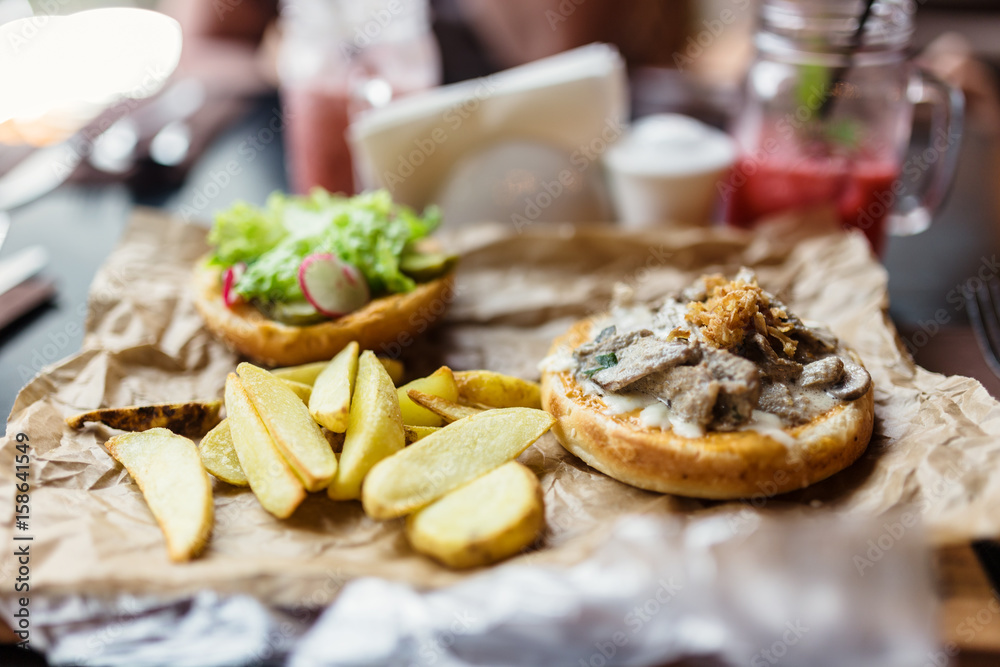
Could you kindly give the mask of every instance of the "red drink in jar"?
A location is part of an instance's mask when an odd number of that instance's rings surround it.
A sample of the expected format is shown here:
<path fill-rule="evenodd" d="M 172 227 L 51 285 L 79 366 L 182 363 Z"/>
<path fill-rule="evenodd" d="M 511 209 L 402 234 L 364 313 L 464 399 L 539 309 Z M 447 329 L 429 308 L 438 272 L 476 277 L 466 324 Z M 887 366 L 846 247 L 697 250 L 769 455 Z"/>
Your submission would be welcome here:
<path fill-rule="evenodd" d="M 355 187 L 352 155 L 346 135 L 352 117 L 366 109 L 383 105 L 398 97 L 435 86 L 440 76 L 437 46 L 430 28 L 428 0 L 359 1 L 355 0 L 282 0 L 282 39 L 277 62 L 283 106 L 288 119 L 286 154 L 292 190 L 304 194 L 317 185 L 335 193 L 353 194 Z"/>
<path fill-rule="evenodd" d="M 286 115 L 289 119 L 286 136 L 286 149 L 291 158 L 288 165 L 292 189 L 298 193 L 307 193 L 313 186 L 320 186 L 333 193 L 354 194 L 353 168 L 349 146 L 345 135 L 349 122 L 347 90 L 334 90 L 303 86 L 288 86 L 281 92 Z"/>
<path fill-rule="evenodd" d="M 834 205 L 843 226 L 863 230 L 876 253 L 881 254 L 884 247 L 886 220 L 896 197 L 891 190 L 899 172 L 898 164 L 871 159 L 849 159 L 841 157 L 799 157 L 769 156 L 762 161 L 749 157 L 741 158 L 734 168 L 735 178 L 744 181 L 730 193 L 726 215 L 728 222 L 739 227 L 748 228 L 761 219 L 784 211 L 827 205 Z"/>
<path fill-rule="evenodd" d="M 731 128 L 741 156 L 725 191 L 727 221 L 738 227 L 750 227 L 760 219 L 790 210 L 828 206 L 836 209 L 843 227 L 863 230 L 876 253 L 883 254 L 886 234 L 913 234 L 926 228 L 936 207 L 940 205 L 952 176 L 962 116 L 961 95 L 907 61 L 907 49 L 913 30 L 914 2 L 906 0 L 760 0 L 758 29 L 753 40 L 757 50 L 746 76 L 743 102 Z M 918 177 L 900 179 L 917 103 L 932 106 L 931 136 L 949 137 L 949 148 Z"/>

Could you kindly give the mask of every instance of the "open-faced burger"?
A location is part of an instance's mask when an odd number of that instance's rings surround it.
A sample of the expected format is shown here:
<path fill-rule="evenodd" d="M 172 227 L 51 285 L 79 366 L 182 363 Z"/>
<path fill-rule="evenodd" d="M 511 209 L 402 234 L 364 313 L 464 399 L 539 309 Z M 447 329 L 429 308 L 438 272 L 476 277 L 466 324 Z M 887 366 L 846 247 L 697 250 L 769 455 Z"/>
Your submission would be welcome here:
<path fill-rule="evenodd" d="M 443 253 L 427 237 L 439 223 L 438 210 L 431 208 L 419 215 L 406 206 L 395 204 L 386 190 L 346 198 L 317 189 L 307 196 L 272 195 L 262 208 L 239 202 L 216 217 L 209 239 L 214 251 L 195 268 L 196 305 L 208 328 L 236 351 L 260 363 L 270 365 L 291 365 L 329 359 L 353 339 L 369 350 L 407 345 L 443 313 L 452 297 L 452 276 L 457 257 Z"/>
<path fill-rule="evenodd" d="M 591 466 L 619 480 L 644 489 L 702 498 L 723 499 L 777 494 L 805 487 L 848 467 L 865 451 L 873 429 L 874 403 L 871 378 L 858 357 L 824 327 L 802 323 L 783 303 L 760 287 L 753 273 L 743 268 L 733 281 L 719 275 L 705 276 L 679 294 L 655 304 L 631 303 L 626 295 L 607 313 L 580 321 L 556 342 L 542 366 L 542 397 L 544 406 L 558 419 L 553 431 L 564 446 Z"/>

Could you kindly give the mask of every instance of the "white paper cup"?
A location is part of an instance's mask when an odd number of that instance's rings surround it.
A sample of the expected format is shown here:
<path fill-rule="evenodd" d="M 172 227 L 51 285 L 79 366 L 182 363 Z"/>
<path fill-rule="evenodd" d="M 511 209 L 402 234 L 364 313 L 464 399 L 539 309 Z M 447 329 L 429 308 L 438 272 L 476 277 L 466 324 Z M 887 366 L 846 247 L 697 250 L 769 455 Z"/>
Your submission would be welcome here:
<path fill-rule="evenodd" d="M 678 115 L 657 115 L 643 118 L 634 125 L 630 133 L 608 150 L 603 159 L 617 219 L 626 227 L 709 224 L 717 199 L 717 184 L 728 172 L 735 160 L 737 147 L 729 136 L 694 119 Z"/>

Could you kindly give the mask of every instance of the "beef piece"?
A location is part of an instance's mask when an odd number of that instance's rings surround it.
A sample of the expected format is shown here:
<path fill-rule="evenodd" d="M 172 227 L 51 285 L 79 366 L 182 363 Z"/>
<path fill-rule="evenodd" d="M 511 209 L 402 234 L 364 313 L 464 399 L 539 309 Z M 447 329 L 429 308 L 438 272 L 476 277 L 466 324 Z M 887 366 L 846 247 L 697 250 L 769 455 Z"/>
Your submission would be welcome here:
<path fill-rule="evenodd" d="M 713 378 L 719 383 L 720 387 L 714 411 L 714 427 L 721 430 L 731 429 L 749 421 L 759 398 L 761 385 L 759 369 L 753 362 L 728 352 L 720 350 L 706 351 L 704 360 Z"/>
<path fill-rule="evenodd" d="M 711 423 L 720 385 L 712 376 L 707 364 L 701 363 L 693 366 L 678 366 L 664 372 L 648 376 L 639 385 L 640 390 L 654 395 L 667 402 L 676 418 L 705 428 Z"/>
<path fill-rule="evenodd" d="M 682 365 L 648 376 L 631 386 L 631 390 L 651 394 L 666 402 L 679 419 L 705 427 L 711 426 L 720 430 L 731 429 L 749 420 L 756 405 L 760 391 L 760 382 L 758 370 L 752 362 L 727 352 L 708 348 L 701 348 L 701 362 L 694 365 Z"/>
<path fill-rule="evenodd" d="M 792 424 L 797 424 L 805 421 L 802 411 L 796 407 L 794 399 L 788 387 L 780 382 L 765 382 L 762 386 L 757 408 L 763 411 L 777 415 Z"/>
<path fill-rule="evenodd" d="M 574 356 L 580 361 L 597 355 L 615 352 L 633 343 L 640 338 L 652 336 L 653 332 L 647 329 L 642 329 L 619 335 L 616 331 L 616 327 L 610 326 L 601 331 L 599 335 L 594 340 L 579 346 L 574 352 Z"/>
<path fill-rule="evenodd" d="M 650 335 L 636 340 L 631 344 L 616 351 L 617 364 L 594 373 L 590 378 L 597 384 L 608 391 L 617 392 L 649 375 L 680 365 L 697 361 L 700 356 L 698 348 L 686 342 L 666 342 Z"/>
<path fill-rule="evenodd" d="M 620 335 L 616 334 L 616 326 L 610 326 L 601 331 L 597 338 L 578 347 L 573 354 L 578 365 L 579 371 L 585 378 L 609 364 L 598 361 L 599 357 L 614 353 L 617 357 L 617 352 L 642 338 L 652 336 L 652 331 L 644 329 L 630 332 Z"/>
<path fill-rule="evenodd" d="M 821 387 L 835 384 L 840 382 L 844 375 L 844 365 L 842 360 L 835 356 L 829 356 L 810 363 L 804 366 L 798 383 L 804 387 Z"/>
<path fill-rule="evenodd" d="M 756 364 L 749 360 L 727 351 L 709 348 L 705 348 L 704 358 L 715 379 L 728 384 L 738 384 L 745 387 L 759 386 L 759 372 Z"/>
<path fill-rule="evenodd" d="M 749 335 L 744 345 L 744 350 L 748 358 L 759 363 L 761 374 L 766 378 L 777 381 L 784 381 L 793 380 L 801 374 L 803 368 L 801 364 L 793 360 L 779 355 L 773 348 L 768 340 L 761 334 L 756 332 Z"/>
<path fill-rule="evenodd" d="M 871 386 L 871 378 L 866 369 L 849 359 L 843 359 L 844 378 L 836 385 L 826 388 L 827 393 L 837 399 L 848 401 L 857 399 L 866 394 Z"/>

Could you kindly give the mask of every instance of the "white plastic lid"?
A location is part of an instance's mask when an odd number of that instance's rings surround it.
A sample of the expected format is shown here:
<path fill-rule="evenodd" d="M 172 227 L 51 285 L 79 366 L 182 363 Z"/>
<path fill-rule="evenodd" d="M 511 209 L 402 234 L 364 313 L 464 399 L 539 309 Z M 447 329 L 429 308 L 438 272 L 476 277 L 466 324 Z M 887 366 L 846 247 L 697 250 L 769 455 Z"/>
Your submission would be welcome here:
<path fill-rule="evenodd" d="M 719 171 L 732 166 L 736 156 L 736 147 L 729 135 L 692 118 L 677 114 L 659 114 L 645 117 L 634 123 L 630 131 L 618 142 L 608 149 L 604 159 L 606 164 L 615 171 L 652 176 L 674 176 Z"/>

